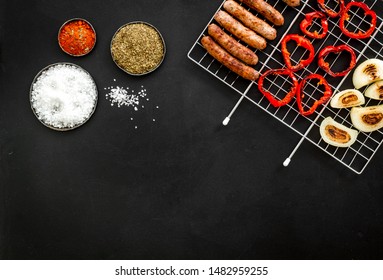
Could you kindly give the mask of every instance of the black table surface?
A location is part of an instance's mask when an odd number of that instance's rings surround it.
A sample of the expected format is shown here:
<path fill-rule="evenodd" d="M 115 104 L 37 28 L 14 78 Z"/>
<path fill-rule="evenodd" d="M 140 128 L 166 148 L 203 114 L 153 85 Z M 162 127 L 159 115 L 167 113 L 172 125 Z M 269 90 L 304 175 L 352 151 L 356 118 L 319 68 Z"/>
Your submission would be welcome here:
<path fill-rule="evenodd" d="M 96 1 L 1 0 L 0 5 L 1 76 L 0 82 L 0 258 L 5 259 L 378 259 L 383 256 L 383 177 L 380 164 L 383 159 L 383 151 L 379 150 L 361 175 L 356 174 L 307 141 L 303 143 L 287 169 L 281 164 L 299 141 L 300 136 L 249 102 L 243 102 L 226 128 L 221 123 L 238 99 L 238 94 L 188 59 L 187 53 L 220 4 L 222 0 Z M 96 112 L 84 126 L 69 132 L 56 132 L 42 125 L 32 113 L 29 100 L 29 89 L 34 76 L 44 67 L 55 62 L 69 62 L 77 64 L 91 73 L 99 88 L 99 100 Z M 111 58 L 109 49 L 111 37 L 122 24 L 140 19 L 155 25 L 161 32 L 167 44 L 166 58 L 160 68 L 146 76 L 132 77 L 117 68 Z M 62 52 L 57 43 L 57 32 L 63 21 L 79 16 L 90 21 L 97 31 L 97 45 L 90 55 L 80 58 L 71 57 Z M 126 107 L 113 107 L 105 97 L 109 86 L 121 86 L 139 90 L 143 85 L 150 99 L 138 112 Z"/>

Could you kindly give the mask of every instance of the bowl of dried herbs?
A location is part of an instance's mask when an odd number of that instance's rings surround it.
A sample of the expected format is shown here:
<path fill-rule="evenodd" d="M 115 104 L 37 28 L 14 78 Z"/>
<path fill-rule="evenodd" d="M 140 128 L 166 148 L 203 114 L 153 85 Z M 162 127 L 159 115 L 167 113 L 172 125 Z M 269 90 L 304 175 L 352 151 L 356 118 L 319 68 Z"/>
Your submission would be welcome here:
<path fill-rule="evenodd" d="M 141 21 L 133 21 L 135 22 L 130 22 L 122 26 L 117 30 L 112 38 L 110 47 L 111 51 L 111 55 L 113 60 L 117 66 L 128 74 L 138 76 L 150 73 L 157 69 L 162 63 L 164 59 L 166 51 L 166 46 L 163 38 L 160 32 L 151 24 Z"/>

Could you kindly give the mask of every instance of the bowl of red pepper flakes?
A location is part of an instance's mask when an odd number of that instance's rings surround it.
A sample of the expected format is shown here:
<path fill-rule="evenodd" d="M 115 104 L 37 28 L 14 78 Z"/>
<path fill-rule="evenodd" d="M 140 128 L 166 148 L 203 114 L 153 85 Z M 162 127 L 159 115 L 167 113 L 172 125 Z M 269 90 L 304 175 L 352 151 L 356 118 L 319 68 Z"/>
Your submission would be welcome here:
<path fill-rule="evenodd" d="M 60 28 L 58 34 L 58 42 L 60 47 L 63 51 L 69 55 L 77 57 L 83 56 L 91 52 L 94 47 L 96 43 L 96 32 L 92 25 L 86 20 L 81 18 L 74 18 L 66 21 Z"/>

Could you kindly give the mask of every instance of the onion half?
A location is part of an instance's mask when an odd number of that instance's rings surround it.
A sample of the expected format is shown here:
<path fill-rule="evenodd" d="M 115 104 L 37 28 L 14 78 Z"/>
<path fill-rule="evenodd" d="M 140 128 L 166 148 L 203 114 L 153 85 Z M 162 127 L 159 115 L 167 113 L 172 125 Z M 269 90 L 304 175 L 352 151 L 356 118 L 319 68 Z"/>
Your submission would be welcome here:
<path fill-rule="evenodd" d="M 320 134 L 324 142 L 325 142 L 333 146 L 340 147 L 348 147 L 352 145 L 357 139 L 358 131 L 347 127 L 337 122 L 330 117 L 326 117 L 322 122 L 320 126 Z"/>
<path fill-rule="evenodd" d="M 359 130 L 365 132 L 371 132 L 379 129 L 383 127 L 383 105 L 376 105 L 378 106 L 360 107 L 356 107 L 352 108 L 350 114 L 353 125 Z"/>
<path fill-rule="evenodd" d="M 336 108 L 348 108 L 356 106 L 362 105 L 365 103 L 365 99 L 363 95 L 359 90 L 352 89 L 348 89 L 340 92 L 334 95 L 331 100 L 330 105 L 331 107 Z"/>
<path fill-rule="evenodd" d="M 383 100 L 383 80 L 376 82 L 369 86 L 364 93 L 366 97 L 377 100 Z"/>
<path fill-rule="evenodd" d="M 375 59 L 369 59 L 360 64 L 355 70 L 353 74 L 353 83 L 355 88 L 358 89 L 362 87 L 377 81 L 383 79 L 383 61 L 379 59 L 373 58 Z"/>

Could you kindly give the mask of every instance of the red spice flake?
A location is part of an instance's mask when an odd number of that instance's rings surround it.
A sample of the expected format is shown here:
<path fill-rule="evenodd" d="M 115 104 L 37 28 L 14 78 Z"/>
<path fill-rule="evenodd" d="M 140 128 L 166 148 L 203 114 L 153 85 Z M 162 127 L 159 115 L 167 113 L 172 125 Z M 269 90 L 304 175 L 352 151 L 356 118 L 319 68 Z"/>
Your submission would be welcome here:
<path fill-rule="evenodd" d="M 81 56 L 86 54 L 90 52 L 93 48 L 95 44 L 96 38 L 96 34 L 93 28 L 89 23 L 84 20 L 80 19 L 75 19 L 65 23 L 61 28 L 58 36 L 59 44 L 63 51 L 71 55 L 76 56 Z"/>

